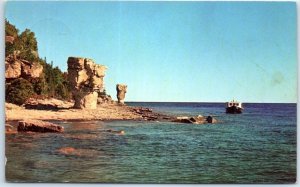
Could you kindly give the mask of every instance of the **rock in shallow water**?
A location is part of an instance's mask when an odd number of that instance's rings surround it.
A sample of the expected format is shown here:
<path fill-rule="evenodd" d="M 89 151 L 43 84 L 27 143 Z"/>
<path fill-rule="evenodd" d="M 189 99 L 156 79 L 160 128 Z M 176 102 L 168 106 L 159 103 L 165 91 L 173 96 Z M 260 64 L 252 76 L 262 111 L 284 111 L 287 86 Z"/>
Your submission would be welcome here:
<path fill-rule="evenodd" d="M 186 116 L 182 117 L 178 117 L 174 120 L 172 121 L 174 122 L 185 123 L 198 124 L 213 123 L 217 123 L 217 120 L 211 116 L 205 117 L 200 115 L 196 117 L 188 117 Z"/>
<path fill-rule="evenodd" d="M 211 116 L 208 116 L 206 119 L 207 122 L 210 123 L 217 123 L 217 120 Z"/>
<path fill-rule="evenodd" d="M 29 131 L 32 132 L 39 132 L 43 133 L 50 132 L 55 132 L 60 133 L 64 131 L 64 127 L 57 125 L 56 125 L 52 123 L 39 120 L 27 120 L 23 121 L 19 121 L 18 130 L 18 131 L 25 132 Z"/>

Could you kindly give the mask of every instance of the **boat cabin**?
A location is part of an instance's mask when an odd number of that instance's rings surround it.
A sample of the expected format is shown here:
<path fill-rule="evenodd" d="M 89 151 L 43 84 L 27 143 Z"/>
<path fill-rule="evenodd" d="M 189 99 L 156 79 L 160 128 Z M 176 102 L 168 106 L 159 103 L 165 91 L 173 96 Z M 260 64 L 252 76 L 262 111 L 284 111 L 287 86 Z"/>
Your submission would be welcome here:
<path fill-rule="evenodd" d="M 233 106 L 240 108 L 242 108 L 242 103 L 241 102 L 237 102 L 233 100 L 234 101 L 228 102 L 226 103 L 226 107 L 235 107 Z"/>

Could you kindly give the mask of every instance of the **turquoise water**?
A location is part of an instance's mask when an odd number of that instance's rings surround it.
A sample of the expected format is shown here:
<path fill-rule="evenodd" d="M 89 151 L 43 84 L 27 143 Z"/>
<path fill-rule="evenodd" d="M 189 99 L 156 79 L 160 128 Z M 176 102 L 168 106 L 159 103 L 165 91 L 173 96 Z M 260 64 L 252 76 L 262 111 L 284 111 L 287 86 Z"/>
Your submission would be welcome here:
<path fill-rule="evenodd" d="M 212 103 L 127 103 L 131 105 L 142 106 L 153 108 L 154 110 L 170 114 L 199 115 L 214 115 L 221 123 L 213 125 L 199 125 L 164 122 L 114 121 L 106 122 L 97 121 L 75 122 L 57 122 L 65 127 L 65 134 L 18 134 L 6 136 L 6 156 L 8 160 L 6 166 L 6 180 L 14 182 L 90 182 L 113 183 L 294 183 L 296 179 L 296 104 L 245 104 L 245 112 L 240 115 L 225 114 L 224 104 Z M 72 147 L 76 149 L 76 154 L 62 154 L 58 150 L 63 147 Z M 114 134 L 106 131 L 108 129 L 125 130 L 125 135 Z"/>

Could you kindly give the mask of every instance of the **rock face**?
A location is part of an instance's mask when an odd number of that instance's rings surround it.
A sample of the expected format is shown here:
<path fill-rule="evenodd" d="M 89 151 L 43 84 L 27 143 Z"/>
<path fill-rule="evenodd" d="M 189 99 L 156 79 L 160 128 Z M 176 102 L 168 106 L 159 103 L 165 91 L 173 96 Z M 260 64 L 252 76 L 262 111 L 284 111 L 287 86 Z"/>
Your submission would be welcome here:
<path fill-rule="evenodd" d="M 21 60 L 22 64 L 21 62 L 21 73 L 22 77 L 29 78 L 36 78 L 40 77 L 41 73 L 42 75 L 43 70 L 43 66 L 41 64 L 37 63 L 35 63 L 35 62 L 31 64 L 27 61 L 23 60 Z"/>
<path fill-rule="evenodd" d="M 92 109 L 96 109 L 97 107 L 97 103 L 98 93 L 95 91 L 87 92 L 75 90 L 73 91 L 72 91 L 75 103 L 74 106 L 74 108 L 78 108 L 83 109 L 83 108 Z"/>
<path fill-rule="evenodd" d="M 17 59 L 11 56 L 8 56 L 5 60 L 5 69 L 6 67 L 5 74 L 5 78 L 8 79 L 14 79 L 19 78 L 21 77 L 26 79 L 29 78 L 39 78 L 43 71 L 43 66 L 36 62 L 31 62 L 21 59 Z"/>
<path fill-rule="evenodd" d="M 92 59 L 76 57 L 68 57 L 68 79 L 72 88 L 72 92 L 74 97 L 75 102 L 74 107 L 77 108 L 81 108 L 96 109 L 97 105 L 98 92 L 103 88 L 103 78 L 105 75 L 105 70 L 107 69 L 105 66 L 96 64 Z"/>
<path fill-rule="evenodd" d="M 125 95 L 127 91 L 127 85 L 121 84 L 117 84 L 116 87 L 117 93 L 118 103 L 120 104 L 124 104 Z"/>
<path fill-rule="evenodd" d="M 27 120 L 23 121 L 19 121 L 18 130 L 18 131 L 27 132 L 27 131 L 34 132 L 39 132 L 43 133 L 50 132 L 57 132 L 59 133 L 64 131 L 64 129 L 62 126 L 56 125 L 52 123 L 38 120 Z"/>
<path fill-rule="evenodd" d="M 5 74 L 5 78 L 13 79 L 18 78 L 21 76 L 21 63 L 18 61 L 11 61 L 10 63 L 7 61 L 5 61 L 5 70 L 6 68 Z"/>
<path fill-rule="evenodd" d="M 7 53 L 5 59 L 5 77 L 7 82 L 11 82 L 10 81 L 18 78 L 31 79 L 39 78 L 41 75 L 43 71 L 43 67 L 39 62 L 33 61 L 28 61 L 24 59 L 20 56 L 21 52 L 20 50 L 14 50 L 14 51 Z M 16 38 L 12 36 L 6 35 L 5 38 L 5 44 L 7 45 L 11 45 L 15 43 Z M 30 50 L 31 54 L 36 58 L 34 59 L 38 59 L 38 52 L 33 50 Z"/>

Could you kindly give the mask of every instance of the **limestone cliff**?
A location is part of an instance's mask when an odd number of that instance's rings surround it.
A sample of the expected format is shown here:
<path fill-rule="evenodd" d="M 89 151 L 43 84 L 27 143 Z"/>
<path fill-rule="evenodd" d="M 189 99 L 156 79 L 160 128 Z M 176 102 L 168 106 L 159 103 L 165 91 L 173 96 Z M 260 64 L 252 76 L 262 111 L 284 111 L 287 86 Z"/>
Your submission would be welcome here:
<path fill-rule="evenodd" d="M 5 62 L 5 67 L 6 69 L 5 74 L 5 78 L 8 79 L 14 79 L 19 78 L 21 77 L 26 79 L 29 78 L 39 78 L 43 71 L 43 66 L 36 62 L 31 63 L 25 60 L 20 59 L 16 59 L 11 61 L 7 60 Z"/>
<path fill-rule="evenodd" d="M 43 67 L 40 63 L 36 62 L 30 62 L 21 58 L 20 59 L 19 53 L 20 55 L 20 51 L 16 50 L 11 54 L 7 55 L 5 59 L 5 78 L 8 79 L 25 78 L 25 79 L 32 78 L 39 78 L 43 71 Z M 10 36 L 6 36 L 6 43 L 12 43 L 14 42 L 14 38 Z"/>

